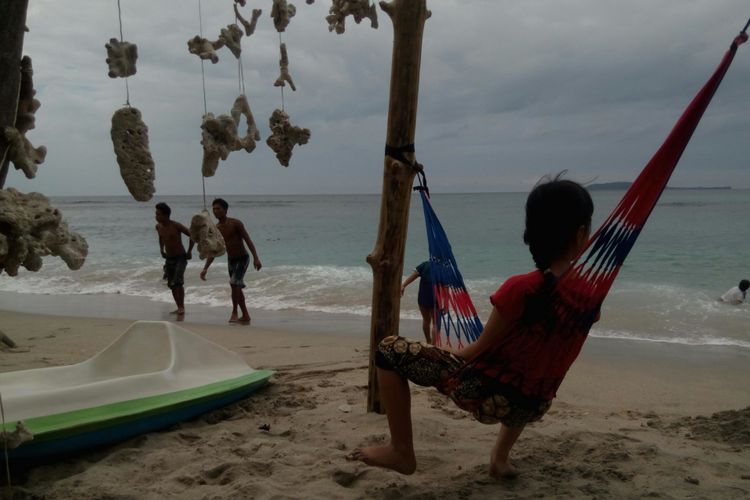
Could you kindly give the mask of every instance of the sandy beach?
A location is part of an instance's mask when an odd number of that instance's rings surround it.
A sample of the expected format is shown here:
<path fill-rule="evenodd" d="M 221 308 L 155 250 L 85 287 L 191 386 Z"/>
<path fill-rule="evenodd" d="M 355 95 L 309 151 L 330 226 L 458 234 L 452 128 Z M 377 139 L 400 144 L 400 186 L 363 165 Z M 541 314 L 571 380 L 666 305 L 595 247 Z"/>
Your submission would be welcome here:
<path fill-rule="evenodd" d="M 14 498 L 208 499 L 213 498 L 601 498 L 746 498 L 750 493 L 750 399 L 747 382 L 750 351 L 590 338 L 544 420 L 527 428 L 513 452 L 523 475 L 514 481 L 492 481 L 485 471 L 497 426 L 480 425 L 433 390 L 414 388 L 413 404 L 418 471 L 411 477 L 345 460 L 346 455 L 357 446 L 387 439 L 385 416 L 365 412 L 368 350 L 367 331 L 346 333 L 319 321 L 311 321 L 307 330 L 269 325 L 244 327 L 188 320 L 181 325 L 242 355 L 251 367 L 277 370 L 271 384 L 248 399 L 171 428 L 22 472 L 14 471 Z M 0 372 L 81 362 L 107 345 L 132 322 L 127 318 L 52 316 L 0 310 L 1 329 L 19 345 L 0 351 Z M 416 325 L 402 325 L 402 334 L 416 336 Z"/>

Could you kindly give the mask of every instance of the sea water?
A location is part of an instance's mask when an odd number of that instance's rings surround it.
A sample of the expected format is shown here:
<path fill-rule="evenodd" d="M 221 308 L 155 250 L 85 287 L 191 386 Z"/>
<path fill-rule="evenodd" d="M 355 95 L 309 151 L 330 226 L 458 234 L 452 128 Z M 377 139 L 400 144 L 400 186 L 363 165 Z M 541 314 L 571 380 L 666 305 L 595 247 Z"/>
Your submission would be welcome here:
<path fill-rule="evenodd" d="M 750 190 L 666 190 L 604 303 L 601 319 L 590 332 L 595 336 L 702 345 L 726 345 L 750 348 L 750 305 L 731 306 L 716 299 L 741 279 L 750 277 L 750 242 L 747 217 L 750 212 Z M 246 294 L 250 309 L 369 316 L 372 297 L 372 272 L 364 259 L 374 248 L 379 220 L 380 199 L 378 195 L 314 195 L 308 196 L 228 196 L 229 216 L 242 219 L 257 248 L 263 267 L 260 272 L 248 270 Z M 16 278 L 0 274 L 0 291 L 56 295 L 123 294 L 171 304 L 171 294 L 164 284 L 153 205 L 160 200 L 172 206 L 172 218 L 188 226 L 193 215 L 204 208 L 202 196 L 166 196 L 142 204 L 125 197 L 84 197 L 52 199 L 72 227 L 87 239 L 90 253 L 82 270 L 70 271 L 58 258 L 46 257 L 41 271 L 34 273 L 22 269 Z M 489 296 L 509 276 L 530 271 L 534 265 L 522 240 L 525 193 L 449 194 L 434 193 L 431 201 L 448 235 L 468 289 L 483 321 L 490 312 Z M 186 302 L 225 309 L 229 306 L 226 257 L 219 257 L 210 269 L 207 282 L 198 279 L 202 264 L 195 250 L 186 272 Z M 404 268 L 405 276 L 428 255 L 420 197 L 413 195 Z M 594 191 L 596 228 L 622 197 L 621 191 Z M 402 303 L 401 318 L 418 319 L 416 284 L 408 288 Z"/>

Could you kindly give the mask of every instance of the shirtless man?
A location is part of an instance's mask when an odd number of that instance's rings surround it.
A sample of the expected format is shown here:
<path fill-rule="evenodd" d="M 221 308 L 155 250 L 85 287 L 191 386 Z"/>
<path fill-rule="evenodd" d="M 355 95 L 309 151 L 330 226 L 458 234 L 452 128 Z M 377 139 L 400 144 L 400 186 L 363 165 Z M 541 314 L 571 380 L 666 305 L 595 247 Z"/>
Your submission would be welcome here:
<path fill-rule="evenodd" d="M 159 237 L 159 245 L 161 254 L 166 260 L 164 268 L 168 286 L 171 290 L 177 309 L 169 314 L 175 314 L 181 319 L 184 315 L 184 273 L 195 242 L 190 237 L 189 231 L 184 225 L 170 219 L 172 209 L 164 202 L 155 205 L 156 230 Z M 188 235 L 189 245 L 186 253 L 181 239 L 182 234 Z"/>
<path fill-rule="evenodd" d="M 249 256 L 245 248 L 245 244 L 253 257 L 253 265 L 256 270 L 260 270 L 262 266 L 253 243 L 241 220 L 227 217 L 228 203 L 219 197 L 212 202 L 213 215 L 219 220 L 217 227 L 223 236 L 226 247 L 228 259 L 228 267 L 233 307 L 229 322 L 249 325 L 251 319 L 247 310 L 243 289 L 245 285 L 243 279 L 249 264 Z M 200 274 L 200 279 L 205 280 L 208 269 L 215 258 L 208 257 L 204 267 Z M 243 316 L 238 317 L 238 305 Z"/>

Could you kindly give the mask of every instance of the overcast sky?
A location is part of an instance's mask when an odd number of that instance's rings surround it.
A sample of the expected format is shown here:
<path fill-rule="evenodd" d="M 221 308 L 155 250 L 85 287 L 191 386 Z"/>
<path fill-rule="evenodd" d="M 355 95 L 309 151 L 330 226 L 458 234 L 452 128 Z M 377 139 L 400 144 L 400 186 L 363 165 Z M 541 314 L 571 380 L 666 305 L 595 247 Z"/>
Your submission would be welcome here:
<path fill-rule="evenodd" d="M 541 175 L 567 169 L 574 180 L 602 182 L 632 180 L 659 146 L 689 101 L 716 67 L 733 38 L 750 16 L 750 3 L 744 0 L 427 0 L 432 15 L 425 26 L 416 143 L 418 160 L 425 165 L 430 185 L 435 192 L 527 191 Z M 349 17 L 345 35 L 330 34 L 325 17 L 332 2 L 296 0 L 297 14 L 283 35 L 297 92 L 285 91 L 285 107 L 293 123 L 312 130 L 310 143 L 295 148 L 289 168 L 281 167 L 266 144 L 269 115 L 280 106 L 280 89 L 272 85 L 278 74 L 279 38 L 270 19 L 271 0 L 248 0 L 242 11 L 249 18 L 251 7 L 264 9 L 254 36 L 243 38 L 242 62 L 247 96 L 263 137 L 254 153 L 234 152 L 205 183 L 209 195 L 253 194 L 380 193 L 393 33 L 390 19 L 379 9 L 380 29 L 372 30 L 367 19 L 357 26 Z M 35 86 L 42 104 L 29 139 L 48 148 L 47 159 L 32 181 L 11 167 L 6 186 L 53 195 L 128 195 L 115 160 L 110 135 L 111 115 L 125 103 L 125 80 L 108 78 L 104 43 L 119 35 L 117 0 L 30 0 L 24 51 L 33 58 Z M 202 92 L 200 59 L 188 52 L 186 41 L 199 33 L 198 0 L 121 0 L 124 39 L 138 45 L 138 73 L 128 79 L 131 104 L 140 110 L 149 129 L 151 150 L 156 166 L 156 195 L 200 193 Z M 750 45 L 741 48 L 671 181 L 672 186 L 719 185 L 750 189 Z M 205 63 L 208 112 L 227 114 L 239 91 L 236 60 L 226 48 L 219 51 L 219 64 Z M 234 21 L 233 0 L 202 0 L 204 37 L 215 40 L 221 28 Z"/>

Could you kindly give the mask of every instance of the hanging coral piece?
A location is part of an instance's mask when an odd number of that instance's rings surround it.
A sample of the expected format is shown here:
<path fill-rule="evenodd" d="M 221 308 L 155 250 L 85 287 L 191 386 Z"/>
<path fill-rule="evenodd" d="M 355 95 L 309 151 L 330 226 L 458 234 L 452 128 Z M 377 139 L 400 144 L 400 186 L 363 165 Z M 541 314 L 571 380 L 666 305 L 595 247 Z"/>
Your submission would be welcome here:
<path fill-rule="evenodd" d="M 377 11 L 374 3 L 371 5 L 369 0 L 333 0 L 332 5 L 329 10 L 329 14 L 326 18 L 329 25 L 329 31 L 336 31 L 337 35 L 345 33 L 345 18 L 350 15 L 353 16 L 355 23 L 359 24 L 364 18 L 369 18 L 373 29 L 378 29 Z"/>
<path fill-rule="evenodd" d="M 140 111 L 133 107 L 123 107 L 113 114 L 112 121 L 111 136 L 121 176 L 133 198 L 138 201 L 147 201 L 151 199 L 154 193 L 155 166 L 149 149 L 148 128 L 142 120 Z"/>
<path fill-rule="evenodd" d="M 240 13 L 236 2 L 233 7 L 234 7 L 235 14 L 240 23 L 242 24 L 245 29 L 245 35 L 249 36 L 253 34 L 256 27 L 257 22 L 262 13 L 262 9 L 253 9 L 252 12 L 251 20 L 248 22 Z M 244 2 L 240 5 L 244 6 Z"/>
<path fill-rule="evenodd" d="M 291 18 L 296 14 L 296 7 L 292 4 L 288 4 L 286 0 L 273 0 L 273 4 L 271 12 L 271 16 L 273 19 L 274 25 L 278 33 L 284 32 L 289 23 Z"/>
<path fill-rule="evenodd" d="M 225 243 L 222 235 L 213 222 L 207 210 L 204 210 L 192 217 L 190 227 L 190 237 L 196 244 L 199 254 L 200 259 L 204 260 L 209 257 L 214 258 L 224 255 L 226 251 Z"/>
<path fill-rule="evenodd" d="M 38 165 L 44 162 L 47 151 L 45 145 L 35 149 L 29 140 L 15 128 L 11 127 L 6 127 L 4 131 L 5 138 L 9 144 L 8 155 L 9 161 L 13 163 L 15 168 L 21 170 L 28 179 L 34 178 L 37 171 Z"/>
<path fill-rule="evenodd" d="M 21 170 L 28 180 L 34 178 L 38 169 L 38 165 L 44 162 L 46 155 L 46 147 L 42 146 L 38 148 L 34 148 L 30 141 L 23 136 L 14 127 L 6 127 L 4 131 L 4 137 L 8 144 L 8 161 L 12 163 L 17 170 Z"/>
<path fill-rule="evenodd" d="M 29 130 L 35 128 L 35 114 L 41 104 L 35 97 L 36 91 L 33 87 L 33 72 L 32 61 L 29 56 L 24 56 L 21 61 L 20 69 L 21 71 L 21 78 L 15 125 L 16 129 L 23 135 Z"/>
<path fill-rule="evenodd" d="M 235 24 L 231 24 L 221 30 L 218 39 L 219 42 L 227 47 L 238 60 L 241 54 L 241 39 L 243 35 L 242 30 Z M 219 48 L 215 44 L 214 48 Z"/>
<path fill-rule="evenodd" d="M 219 59 L 215 51 L 217 49 L 222 47 L 224 45 L 220 41 L 212 42 L 197 35 L 193 38 L 187 41 L 189 52 L 192 54 L 198 55 L 201 60 L 210 60 L 215 65 Z"/>
<path fill-rule="evenodd" d="M 42 257 L 50 255 L 59 256 L 73 271 L 81 268 L 89 251 L 86 240 L 79 234 L 70 230 L 60 211 L 51 206 L 47 197 L 35 192 L 24 194 L 12 188 L 0 191 L 0 273 L 4 271 L 11 276 L 16 276 L 21 266 L 31 271 L 38 271 L 42 266 Z"/>
<path fill-rule="evenodd" d="M 241 149 L 240 141 L 237 135 L 236 123 L 232 117 L 227 115 L 220 115 L 216 117 L 211 113 L 206 113 L 203 118 L 202 129 L 202 137 L 201 144 L 203 145 L 204 153 L 202 165 L 202 173 L 204 177 L 210 177 L 214 175 L 218 167 L 219 159 L 226 160 L 228 156 L 231 152 Z"/>
<path fill-rule="evenodd" d="M 9 161 L 13 163 L 15 168 L 21 170 L 28 179 L 34 178 L 39 165 L 44 162 L 47 152 L 46 147 L 42 146 L 35 148 L 25 135 L 27 131 L 35 128 L 35 114 L 41 105 L 35 97 L 36 92 L 33 86 L 33 74 L 32 61 L 30 57 L 24 56 L 20 62 L 21 78 L 15 124 L 15 128 L 7 126 L 3 131 L 5 138 L 9 145 L 8 154 Z"/>
<path fill-rule="evenodd" d="M 245 149 L 250 154 L 256 147 L 255 141 L 260 140 L 260 134 L 251 111 L 249 104 L 245 95 L 244 94 L 237 97 L 231 110 L 231 116 L 237 127 L 239 126 L 241 116 L 245 115 L 247 127 L 247 131 L 245 136 L 238 139 L 240 143 L 241 148 Z"/>
<path fill-rule="evenodd" d="M 106 61 L 109 66 L 109 70 L 108 74 L 110 78 L 133 76 L 136 72 L 137 46 L 128 42 L 121 42 L 112 37 L 108 43 L 104 45 L 107 50 L 107 57 Z"/>
<path fill-rule="evenodd" d="M 296 92 L 296 88 L 292 79 L 289 73 L 289 64 L 287 52 L 285 43 L 280 43 L 280 49 L 281 55 L 279 63 L 280 67 L 280 75 L 274 83 L 274 86 L 280 87 L 284 87 L 287 81 L 292 90 Z"/>
<path fill-rule="evenodd" d="M 283 166 L 288 166 L 292 154 L 292 150 L 295 145 L 303 145 L 309 142 L 311 134 L 310 130 L 306 128 L 301 128 L 290 124 L 288 115 L 283 110 L 275 109 L 270 118 L 269 123 L 272 134 L 266 141 L 269 147 L 276 153 L 276 157 Z"/>

